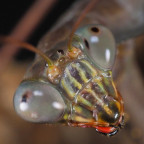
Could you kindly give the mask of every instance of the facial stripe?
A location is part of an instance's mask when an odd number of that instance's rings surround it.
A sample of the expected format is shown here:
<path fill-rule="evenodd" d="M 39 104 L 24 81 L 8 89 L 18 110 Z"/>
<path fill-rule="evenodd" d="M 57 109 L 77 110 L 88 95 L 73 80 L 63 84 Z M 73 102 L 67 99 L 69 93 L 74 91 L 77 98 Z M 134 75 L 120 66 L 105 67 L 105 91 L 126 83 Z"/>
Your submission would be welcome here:
<path fill-rule="evenodd" d="M 95 91 L 90 88 L 86 89 L 85 90 L 85 91 L 91 94 L 97 101 L 100 105 L 103 105 L 103 101 L 101 100 L 95 92 Z"/>
<path fill-rule="evenodd" d="M 109 107 L 107 107 L 109 106 L 105 104 L 101 97 L 102 96 L 100 96 L 94 91 L 90 85 L 89 86 L 89 87 L 85 89 L 84 90 L 92 95 L 89 96 L 93 96 L 95 98 L 96 102 L 97 103 L 104 109 L 107 114 L 112 115 L 113 113 Z"/>
<path fill-rule="evenodd" d="M 72 76 L 71 75 L 68 69 L 66 69 L 66 73 L 69 78 L 71 83 L 80 90 L 82 87 L 82 85 Z"/>
<path fill-rule="evenodd" d="M 105 104 L 104 103 L 103 108 L 108 115 L 112 115 L 113 113 L 111 109 Z"/>
<path fill-rule="evenodd" d="M 75 68 L 70 65 L 67 69 L 68 69 L 72 77 L 76 79 L 80 84 L 84 84 L 84 82 L 81 78 L 79 74 L 79 73 L 76 68 Z"/>
<path fill-rule="evenodd" d="M 92 112 L 88 110 L 84 107 L 79 105 L 74 105 L 73 108 L 72 115 L 72 119 L 76 121 L 78 121 L 83 120 L 80 122 L 89 122 L 94 121 L 92 114 Z"/>
<path fill-rule="evenodd" d="M 84 98 L 83 98 L 81 94 L 80 93 L 77 97 L 76 102 L 77 100 L 77 104 L 79 104 L 83 105 L 88 109 L 91 111 L 92 111 L 94 106 L 92 104 L 90 101 Z"/>
<path fill-rule="evenodd" d="M 81 63 L 83 63 L 90 71 L 90 75 L 91 73 L 92 77 L 94 77 L 98 74 L 97 73 L 96 71 L 88 61 L 82 60 Z"/>
<path fill-rule="evenodd" d="M 100 77 L 93 79 L 92 82 L 98 85 L 98 86 L 101 90 L 102 91 L 106 94 L 107 93 L 103 85 L 102 78 L 98 78 Z"/>
<path fill-rule="evenodd" d="M 70 83 L 67 83 L 65 78 L 62 78 L 61 83 L 61 84 L 63 88 L 70 98 L 70 99 L 74 99 L 75 93 L 70 85 Z"/>
<path fill-rule="evenodd" d="M 91 88 L 98 96 L 100 98 L 103 96 L 107 95 L 107 92 L 103 86 L 101 82 L 101 81 L 96 80 L 92 80 Z"/>
<path fill-rule="evenodd" d="M 87 79 L 92 79 L 93 77 L 91 73 L 93 72 L 84 64 L 85 63 L 80 62 L 78 63 L 83 71 L 85 71 L 85 76 L 86 74 Z"/>
<path fill-rule="evenodd" d="M 94 119 L 88 119 L 90 118 L 87 119 L 81 116 L 79 116 L 75 115 L 73 119 L 75 120 L 73 121 L 82 122 L 94 122 Z"/>
<path fill-rule="evenodd" d="M 82 80 L 86 83 L 90 80 L 88 78 L 87 80 L 86 73 L 83 69 L 80 68 L 80 64 L 78 63 L 76 63 L 71 65 L 73 66 L 71 67 L 75 68 L 76 68 L 76 69 L 79 73 L 80 76 Z"/>
<path fill-rule="evenodd" d="M 102 84 L 103 86 L 106 90 L 107 91 L 109 92 L 109 95 L 114 96 L 112 97 L 117 98 L 118 97 L 116 88 L 114 84 L 111 79 L 107 78 L 108 79 L 104 78 L 103 79 Z"/>

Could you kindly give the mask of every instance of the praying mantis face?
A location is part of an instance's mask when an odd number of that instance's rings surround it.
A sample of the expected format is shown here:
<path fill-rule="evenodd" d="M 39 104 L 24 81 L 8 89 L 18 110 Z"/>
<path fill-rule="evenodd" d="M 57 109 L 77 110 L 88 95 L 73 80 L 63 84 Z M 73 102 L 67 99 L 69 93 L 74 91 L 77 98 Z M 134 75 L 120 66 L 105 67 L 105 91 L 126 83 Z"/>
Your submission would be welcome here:
<path fill-rule="evenodd" d="M 91 25 L 87 25 L 78 29 L 74 34 L 71 45 L 72 46 L 71 50 L 67 50 L 63 55 L 60 55 L 57 61 L 53 62 L 54 65 L 43 68 L 43 76 L 45 77 L 45 81 L 40 77 L 31 79 L 27 79 L 22 82 L 16 92 L 14 98 L 14 106 L 17 113 L 24 119 L 32 122 L 49 123 L 64 123 L 72 126 L 89 127 L 94 127 L 99 132 L 103 133 L 107 135 L 111 135 L 115 134 L 118 130 L 123 121 L 124 112 L 123 111 L 123 101 L 120 95 L 116 89 L 112 77 L 112 72 L 111 70 L 114 63 L 116 51 L 114 39 L 112 33 L 106 28 L 102 26 L 93 24 Z M 64 59 L 63 63 L 59 60 Z"/>

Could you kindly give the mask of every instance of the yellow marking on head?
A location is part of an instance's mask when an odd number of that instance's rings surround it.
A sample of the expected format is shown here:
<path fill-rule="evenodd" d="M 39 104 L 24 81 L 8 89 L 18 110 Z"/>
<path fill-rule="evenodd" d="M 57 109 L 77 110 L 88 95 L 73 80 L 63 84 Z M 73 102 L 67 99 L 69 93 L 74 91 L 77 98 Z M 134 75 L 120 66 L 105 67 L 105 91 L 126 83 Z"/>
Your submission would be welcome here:
<path fill-rule="evenodd" d="M 84 118 L 80 116 L 76 116 L 72 119 L 75 121 L 80 122 L 94 122 L 94 119 L 90 119 Z"/>
<path fill-rule="evenodd" d="M 81 78 L 85 83 L 88 82 L 88 79 L 87 79 L 85 71 L 82 69 L 76 64 L 72 64 L 72 67 L 76 68 L 79 73 L 79 74 Z"/>
<path fill-rule="evenodd" d="M 82 108 L 80 106 L 74 105 L 76 106 L 73 106 L 74 111 L 75 111 L 80 114 L 82 113 Z"/>
<path fill-rule="evenodd" d="M 115 101 L 115 103 L 119 111 L 121 111 L 121 106 L 119 102 L 117 101 Z"/>
<path fill-rule="evenodd" d="M 112 79 L 112 86 L 114 90 L 116 98 L 117 97 L 118 99 L 118 95 L 116 87 Z"/>
<path fill-rule="evenodd" d="M 69 115 L 67 114 L 66 113 L 63 117 L 63 119 L 67 120 Z"/>
<path fill-rule="evenodd" d="M 97 84 L 98 84 L 98 86 L 100 87 L 100 91 L 101 89 L 103 93 L 107 94 L 107 93 L 101 81 L 102 80 L 100 80 L 96 78 L 95 78 L 91 81 L 93 82 Z"/>
<path fill-rule="evenodd" d="M 91 74 L 94 78 L 97 74 L 97 72 L 88 61 L 82 60 L 81 62 L 87 66 L 91 71 Z"/>
<path fill-rule="evenodd" d="M 100 104 L 103 105 L 103 102 L 96 94 L 91 88 L 87 88 L 89 89 L 84 89 L 88 92 L 91 93 Z"/>
<path fill-rule="evenodd" d="M 87 106 L 88 108 L 89 106 L 89 109 L 93 110 L 92 107 L 94 107 L 89 101 L 85 99 L 80 95 L 78 95 L 77 100 L 77 102 Z"/>
<path fill-rule="evenodd" d="M 61 83 L 62 85 L 67 94 L 69 95 L 71 99 L 73 99 L 75 95 L 75 93 L 71 88 L 66 82 L 63 78 L 61 81 Z"/>
<path fill-rule="evenodd" d="M 104 107 L 105 112 L 110 115 L 114 114 L 113 113 L 111 110 L 111 108 L 110 110 L 108 106 L 104 104 L 103 109 Z"/>
<path fill-rule="evenodd" d="M 71 75 L 68 69 L 66 69 L 66 72 L 69 77 L 70 80 L 74 85 L 76 87 L 80 90 L 82 87 L 82 85 L 72 76 Z"/>
<path fill-rule="evenodd" d="M 112 115 L 113 112 L 110 110 L 108 106 L 104 104 L 104 103 L 96 94 L 91 88 L 87 89 L 86 90 L 86 91 L 92 94 L 96 99 L 99 104 L 103 107 L 107 114 Z"/>

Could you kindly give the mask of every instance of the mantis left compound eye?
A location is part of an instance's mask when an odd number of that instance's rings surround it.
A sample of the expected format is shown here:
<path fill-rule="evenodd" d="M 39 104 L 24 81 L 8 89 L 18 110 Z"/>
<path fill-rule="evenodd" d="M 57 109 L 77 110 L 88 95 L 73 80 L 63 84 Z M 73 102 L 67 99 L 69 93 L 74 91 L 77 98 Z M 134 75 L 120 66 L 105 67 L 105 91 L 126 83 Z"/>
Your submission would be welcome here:
<path fill-rule="evenodd" d="M 75 33 L 76 36 L 80 37 L 83 42 L 84 45 L 82 50 L 83 50 L 88 57 L 92 60 L 92 62 L 98 66 L 103 69 L 112 69 L 112 67 L 114 63 L 116 50 L 115 45 L 115 41 L 113 36 L 109 29 L 108 29 L 105 27 L 100 25 L 90 24 L 92 25 L 87 25 L 82 27 L 78 29 Z"/>

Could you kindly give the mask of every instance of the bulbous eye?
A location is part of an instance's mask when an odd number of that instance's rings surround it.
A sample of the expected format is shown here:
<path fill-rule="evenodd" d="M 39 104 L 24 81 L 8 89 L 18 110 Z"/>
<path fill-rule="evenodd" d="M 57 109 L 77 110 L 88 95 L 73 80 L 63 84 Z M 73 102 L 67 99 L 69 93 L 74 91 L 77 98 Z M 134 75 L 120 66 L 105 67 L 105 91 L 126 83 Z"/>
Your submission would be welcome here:
<path fill-rule="evenodd" d="M 102 68 L 107 69 L 111 69 L 113 65 L 115 57 L 116 50 L 115 47 L 115 43 L 114 38 L 111 32 L 105 27 L 98 25 L 88 25 L 78 29 L 75 33 L 78 36 L 82 39 L 85 46 L 84 47 L 84 51 L 87 53 L 85 54 L 89 53 L 90 57 L 94 63 Z"/>
<path fill-rule="evenodd" d="M 61 119 L 64 113 L 66 107 L 64 102 L 60 94 L 56 89 L 49 85 L 45 83 L 34 81 L 26 81 L 21 83 L 16 92 L 14 98 L 14 106 L 17 113 L 24 119 L 28 121 L 35 122 L 48 122 L 50 123 L 55 122 Z"/>

